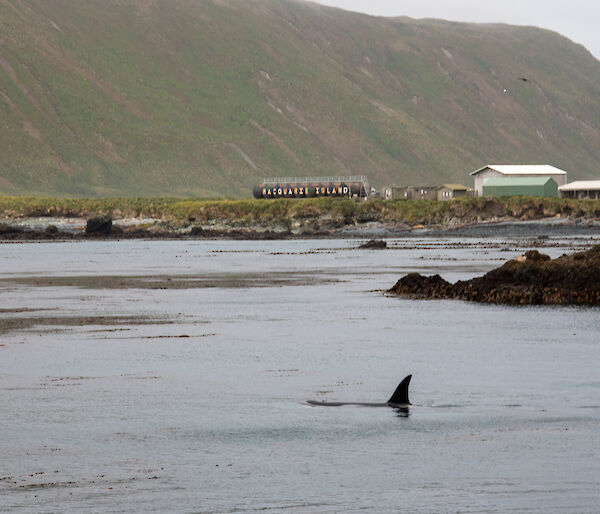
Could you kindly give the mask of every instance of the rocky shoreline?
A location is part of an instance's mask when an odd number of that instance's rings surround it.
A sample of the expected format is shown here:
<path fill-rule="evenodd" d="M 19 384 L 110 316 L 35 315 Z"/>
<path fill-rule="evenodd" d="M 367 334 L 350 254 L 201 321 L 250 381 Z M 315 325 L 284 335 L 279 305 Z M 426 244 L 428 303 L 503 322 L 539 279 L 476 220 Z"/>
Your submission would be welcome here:
<path fill-rule="evenodd" d="M 507 199 L 463 197 L 445 202 L 412 200 L 385 201 L 380 199 L 365 201 L 325 198 L 298 200 L 285 199 L 269 200 L 210 200 L 163 198 L 87 198 L 71 199 L 24 197 L 0 197 L 0 240 L 116 239 L 148 238 L 157 239 L 243 239 L 247 240 L 311 238 L 349 238 L 376 239 L 413 236 L 446 237 L 530 236 L 547 235 L 600 234 L 600 201 L 525 197 L 512 197 Z M 88 219 L 110 216 L 112 224 L 108 230 L 85 230 Z"/>
<path fill-rule="evenodd" d="M 600 244 L 588 250 L 559 257 L 554 259 L 535 250 L 531 250 L 480 277 L 454 283 L 448 282 L 438 275 L 424 276 L 417 273 L 408 274 L 397 282 L 387 293 L 411 298 L 430 299 L 456 299 L 486 303 L 520 305 L 600 305 Z"/>
<path fill-rule="evenodd" d="M 100 217 L 88 219 L 44 216 L 35 218 L 0 218 L 0 241 L 118 239 L 220 239 L 243 240 L 276 240 L 312 238 L 377 239 L 396 237 L 496 237 L 519 236 L 527 237 L 577 235 L 600 236 L 600 220 L 584 218 L 547 218 L 531 221 L 527 221 L 504 218 L 459 224 L 455 223 L 444 224 L 412 225 L 405 223 L 367 220 L 363 222 L 352 221 L 346 222 L 326 216 L 322 216 L 288 223 L 276 220 L 269 222 L 256 223 L 240 221 L 216 220 L 210 223 L 181 222 L 147 218 L 110 219 L 110 223 Z M 89 221 L 102 219 L 106 222 L 95 221 L 95 228 L 89 226 Z"/>

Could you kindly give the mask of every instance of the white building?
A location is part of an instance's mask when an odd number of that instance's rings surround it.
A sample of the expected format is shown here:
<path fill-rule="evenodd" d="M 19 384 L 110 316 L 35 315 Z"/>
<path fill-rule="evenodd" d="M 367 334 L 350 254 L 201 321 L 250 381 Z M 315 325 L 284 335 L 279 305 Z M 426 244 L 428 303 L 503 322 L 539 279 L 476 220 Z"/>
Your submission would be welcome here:
<path fill-rule="evenodd" d="M 586 181 L 575 181 L 558 187 L 560 197 L 563 198 L 592 199 L 600 199 L 600 180 L 590 180 Z"/>
<path fill-rule="evenodd" d="M 483 192 L 483 185 L 489 178 L 496 177 L 547 177 L 551 178 L 560 186 L 565 185 L 567 181 L 567 172 L 550 165 L 487 165 L 479 169 L 470 173 L 474 180 L 474 188 L 476 196 L 482 196 Z"/>

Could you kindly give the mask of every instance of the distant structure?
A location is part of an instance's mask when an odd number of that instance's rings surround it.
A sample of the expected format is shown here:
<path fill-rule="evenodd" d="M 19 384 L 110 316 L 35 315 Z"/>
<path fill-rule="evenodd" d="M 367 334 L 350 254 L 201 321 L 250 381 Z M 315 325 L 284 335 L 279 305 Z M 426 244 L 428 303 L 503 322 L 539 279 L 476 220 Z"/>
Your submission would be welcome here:
<path fill-rule="evenodd" d="M 390 186 L 383 186 L 381 192 L 381 197 L 385 200 L 406 199 L 408 192 L 406 187 Z"/>
<path fill-rule="evenodd" d="M 411 192 L 411 198 L 421 200 L 434 200 L 437 198 L 436 187 L 437 186 L 426 185 L 422 186 L 417 186 L 413 188 L 409 188 Z"/>
<path fill-rule="evenodd" d="M 458 184 L 444 184 L 439 186 L 426 185 L 420 186 L 405 186 L 401 187 L 395 186 L 386 186 L 381 189 L 381 197 L 386 200 L 409 199 L 432 200 L 438 200 L 442 201 L 470 194 L 469 187 Z"/>
<path fill-rule="evenodd" d="M 437 201 L 446 201 L 455 198 L 468 195 L 469 193 L 469 187 L 459 184 L 444 184 L 437 187 Z"/>
<path fill-rule="evenodd" d="M 483 185 L 483 196 L 493 196 L 500 197 L 519 196 L 558 197 L 558 186 L 552 177 L 499 177 L 489 178 Z"/>
<path fill-rule="evenodd" d="M 404 186 L 400 187 L 396 186 L 387 186 L 382 188 L 381 197 L 386 200 L 407 199 L 436 200 L 437 196 L 436 191 L 436 186 L 426 185 L 420 186 Z"/>
<path fill-rule="evenodd" d="M 334 197 L 367 198 L 371 192 L 368 180 L 365 176 L 332 176 L 328 177 L 289 177 L 265 178 L 262 183 L 253 187 L 253 196 L 258 199 L 295 198 Z"/>
<path fill-rule="evenodd" d="M 592 199 L 600 199 L 600 180 L 590 180 L 586 181 L 575 181 L 558 187 L 560 197 L 563 198 Z"/>
<path fill-rule="evenodd" d="M 484 195 L 483 186 L 489 179 L 502 177 L 507 178 L 536 178 L 545 177 L 552 178 L 559 187 L 567 183 L 567 172 L 550 165 L 487 165 L 470 173 L 474 180 L 474 185 L 475 193 L 478 197 Z"/>

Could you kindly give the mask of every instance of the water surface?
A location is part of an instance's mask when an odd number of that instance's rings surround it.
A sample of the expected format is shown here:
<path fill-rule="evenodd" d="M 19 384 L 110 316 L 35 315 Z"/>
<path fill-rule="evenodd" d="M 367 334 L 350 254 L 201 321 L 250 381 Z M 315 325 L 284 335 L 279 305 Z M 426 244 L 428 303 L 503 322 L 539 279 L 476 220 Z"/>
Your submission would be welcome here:
<path fill-rule="evenodd" d="M 594 512 L 600 501 L 600 438 L 599 309 L 560 307 L 507 307 L 452 301 L 414 301 L 382 294 L 407 272 L 439 273 L 450 281 L 479 275 L 533 246 L 530 240 L 388 240 L 389 250 L 356 251 L 357 241 L 145 241 L 1 244 L 0 250 L 0 387 L 0 510 L 26 512 L 83 510 L 125 512 L 249 512 L 266 510 L 300 512 L 540 512 Z M 410 416 L 401 418 L 393 409 L 356 407 L 328 408 L 307 406 L 306 400 L 385 401 L 403 377 L 412 372 Z M 541 250 L 554 256 L 588 245 L 590 240 L 561 238 Z"/>

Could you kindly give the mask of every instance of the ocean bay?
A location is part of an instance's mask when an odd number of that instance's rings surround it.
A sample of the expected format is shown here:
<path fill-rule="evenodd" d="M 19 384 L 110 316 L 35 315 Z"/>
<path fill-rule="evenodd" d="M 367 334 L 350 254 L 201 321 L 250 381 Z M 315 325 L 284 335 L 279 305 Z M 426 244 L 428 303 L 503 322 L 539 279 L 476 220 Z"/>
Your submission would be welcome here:
<path fill-rule="evenodd" d="M 117 241 L 5 244 L 0 247 L 0 319 L 0 387 L 2 391 L 0 506 L 5 510 L 57 510 L 237 512 L 267 509 L 305 512 L 488 511 L 591 511 L 598 503 L 600 399 L 598 308 L 492 306 L 453 301 L 418 301 L 388 297 L 382 292 L 407 272 L 438 273 L 450 281 L 477 276 L 534 246 L 537 242 L 506 239 L 406 239 L 388 239 L 389 250 L 357 250 L 353 240 L 259 241 Z M 410 417 L 398 417 L 392 409 L 308 407 L 305 400 L 385 401 L 403 377 L 412 372 Z M 593 244 L 589 237 L 538 241 L 552 257 Z"/>

